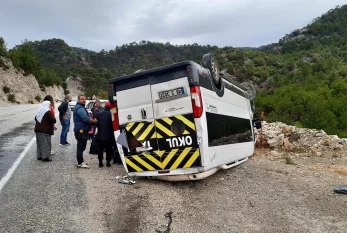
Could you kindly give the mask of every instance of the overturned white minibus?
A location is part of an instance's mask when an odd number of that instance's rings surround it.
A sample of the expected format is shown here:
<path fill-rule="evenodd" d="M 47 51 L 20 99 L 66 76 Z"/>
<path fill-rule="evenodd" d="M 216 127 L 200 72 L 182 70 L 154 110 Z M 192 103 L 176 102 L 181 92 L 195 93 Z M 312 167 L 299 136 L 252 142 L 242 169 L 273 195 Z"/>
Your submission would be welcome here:
<path fill-rule="evenodd" d="M 126 145 L 118 147 L 122 158 L 123 164 L 129 176 L 144 176 L 168 180 L 195 180 L 202 179 L 214 173 L 220 169 L 227 169 L 246 161 L 254 152 L 254 141 L 253 118 L 255 89 L 243 86 L 229 79 L 222 78 L 218 65 L 211 53 L 203 56 L 202 65 L 190 61 L 182 62 L 149 70 L 142 70 L 131 75 L 115 78 L 110 81 L 112 91 L 111 96 L 116 97 L 117 101 L 120 130 L 123 134 Z"/>

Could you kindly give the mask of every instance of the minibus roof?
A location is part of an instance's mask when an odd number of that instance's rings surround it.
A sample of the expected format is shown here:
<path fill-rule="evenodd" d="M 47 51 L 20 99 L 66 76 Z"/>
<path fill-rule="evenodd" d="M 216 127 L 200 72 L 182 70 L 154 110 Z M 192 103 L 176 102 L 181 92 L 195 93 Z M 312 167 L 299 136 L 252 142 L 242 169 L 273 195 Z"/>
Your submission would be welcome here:
<path fill-rule="evenodd" d="M 138 77 L 141 76 L 149 74 L 156 74 L 166 72 L 170 70 L 174 70 L 180 67 L 184 66 L 193 65 L 197 65 L 197 63 L 190 61 L 182 61 L 184 62 L 180 62 L 172 64 L 165 66 L 159 67 L 152 69 L 146 70 L 136 73 L 131 74 L 124 76 L 114 78 L 109 81 L 110 84 L 112 84 L 124 81 L 125 80 L 133 79 Z"/>

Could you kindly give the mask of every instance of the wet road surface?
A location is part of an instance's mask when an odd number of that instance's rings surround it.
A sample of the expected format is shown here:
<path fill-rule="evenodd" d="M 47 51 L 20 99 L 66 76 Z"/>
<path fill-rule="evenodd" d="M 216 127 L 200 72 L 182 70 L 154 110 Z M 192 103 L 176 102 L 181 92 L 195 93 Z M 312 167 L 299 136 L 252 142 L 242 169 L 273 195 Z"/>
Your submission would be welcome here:
<path fill-rule="evenodd" d="M 34 117 L 38 108 L 39 108 L 39 103 L 34 105 L 11 105 L 4 107 L 0 107 L 0 173 L 0 179 L 5 175 L 14 162 L 18 157 L 30 140 L 35 136 L 34 131 L 35 122 L 34 121 Z"/>

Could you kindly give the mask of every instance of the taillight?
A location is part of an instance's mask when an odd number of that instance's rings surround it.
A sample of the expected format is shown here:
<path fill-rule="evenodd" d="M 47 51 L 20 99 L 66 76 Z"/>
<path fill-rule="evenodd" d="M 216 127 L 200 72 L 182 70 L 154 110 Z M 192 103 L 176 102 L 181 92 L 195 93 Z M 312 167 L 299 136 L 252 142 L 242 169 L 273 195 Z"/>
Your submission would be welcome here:
<path fill-rule="evenodd" d="M 193 108 L 194 118 L 200 118 L 202 116 L 203 110 L 202 98 L 200 88 L 199 86 L 195 86 L 190 88 L 191 93 L 192 103 Z"/>
<path fill-rule="evenodd" d="M 170 173 L 170 170 L 161 170 L 157 172 L 159 173 L 157 174 L 165 174 Z"/>

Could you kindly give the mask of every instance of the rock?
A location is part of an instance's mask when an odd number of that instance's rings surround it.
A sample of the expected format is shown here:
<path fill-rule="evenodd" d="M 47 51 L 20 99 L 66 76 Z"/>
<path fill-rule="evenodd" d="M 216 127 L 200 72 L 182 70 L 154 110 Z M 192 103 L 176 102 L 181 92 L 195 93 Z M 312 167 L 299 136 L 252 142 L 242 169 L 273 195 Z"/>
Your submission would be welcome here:
<path fill-rule="evenodd" d="M 80 94 L 83 94 L 85 91 L 85 89 L 82 82 L 84 81 L 79 77 L 69 77 L 66 79 L 67 89 L 68 91 L 69 89 L 69 94 L 76 97 Z"/>
<path fill-rule="evenodd" d="M 291 134 L 291 135 L 288 139 L 290 143 L 297 141 L 300 139 L 300 134 L 296 133 L 295 133 Z"/>
<path fill-rule="evenodd" d="M 282 134 L 278 136 L 273 139 L 269 140 L 268 143 L 271 149 L 272 148 L 273 148 L 283 144 L 284 136 L 283 134 Z"/>
<path fill-rule="evenodd" d="M 290 151 L 300 153 L 300 157 L 304 153 L 308 156 L 328 156 L 334 151 L 338 152 L 343 151 L 347 151 L 347 138 L 340 138 L 336 135 L 328 135 L 322 130 L 311 129 L 305 128 L 297 128 L 285 124 L 280 122 L 276 122 L 270 123 L 264 121 L 262 124 L 263 126 L 261 132 L 257 135 L 256 140 L 256 148 L 263 148 L 270 147 L 275 151 L 273 148 L 276 148 L 276 152 L 267 151 L 271 155 L 270 159 L 276 157 L 277 153 L 280 149 L 285 148 L 289 153 Z M 262 152 L 265 154 L 267 152 Z"/>
<path fill-rule="evenodd" d="M 314 135 L 316 136 L 314 137 L 322 137 L 326 135 L 322 133 L 318 133 Z"/>
<path fill-rule="evenodd" d="M 283 142 L 283 146 L 287 149 L 291 148 L 290 147 L 290 143 L 288 138 L 284 138 Z"/>
<path fill-rule="evenodd" d="M 330 144 L 329 140 L 328 139 L 324 139 L 324 140 L 320 142 L 320 145 L 329 146 Z"/>
<path fill-rule="evenodd" d="M 319 130 L 318 132 L 322 134 L 327 135 L 325 131 L 323 130 Z"/>
<path fill-rule="evenodd" d="M 288 126 L 287 125 L 282 128 L 281 132 L 286 135 L 290 134 L 292 131 L 292 129 Z"/>

